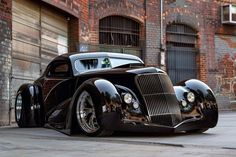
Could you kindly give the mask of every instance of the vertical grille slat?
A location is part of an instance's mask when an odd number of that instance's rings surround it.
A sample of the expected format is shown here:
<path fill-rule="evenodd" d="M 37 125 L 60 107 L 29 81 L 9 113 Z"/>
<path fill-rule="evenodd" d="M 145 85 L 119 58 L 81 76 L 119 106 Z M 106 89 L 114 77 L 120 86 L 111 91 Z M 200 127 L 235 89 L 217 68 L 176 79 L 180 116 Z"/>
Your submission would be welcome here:
<path fill-rule="evenodd" d="M 181 118 L 180 113 L 180 109 L 178 105 L 178 102 L 175 95 L 172 83 L 168 76 L 164 74 L 143 74 L 137 76 L 136 80 L 141 93 L 142 94 L 145 101 L 147 110 L 152 122 L 158 124 L 163 125 L 172 126 L 180 122 Z"/>

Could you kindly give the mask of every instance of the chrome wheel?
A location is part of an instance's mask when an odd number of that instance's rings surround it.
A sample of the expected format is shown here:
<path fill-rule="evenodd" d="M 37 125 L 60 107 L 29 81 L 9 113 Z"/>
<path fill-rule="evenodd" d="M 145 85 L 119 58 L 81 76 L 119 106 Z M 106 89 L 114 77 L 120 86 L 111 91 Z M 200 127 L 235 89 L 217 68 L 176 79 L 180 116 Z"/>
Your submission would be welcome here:
<path fill-rule="evenodd" d="M 15 111 L 16 115 L 16 121 L 19 121 L 21 117 L 22 107 L 22 97 L 20 93 L 16 98 L 16 104 L 15 108 L 16 112 Z"/>
<path fill-rule="evenodd" d="M 80 95 L 77 102 L 76 111 L 78 121 L 81 128 L 82 129 L 87 133 L 93 133 L 99 130 L 100 127 L 97 121 L 97 119 L 96 117 L 94 103 L 93 103 L 91 95 L 86 91 L 83 91 Z"/>

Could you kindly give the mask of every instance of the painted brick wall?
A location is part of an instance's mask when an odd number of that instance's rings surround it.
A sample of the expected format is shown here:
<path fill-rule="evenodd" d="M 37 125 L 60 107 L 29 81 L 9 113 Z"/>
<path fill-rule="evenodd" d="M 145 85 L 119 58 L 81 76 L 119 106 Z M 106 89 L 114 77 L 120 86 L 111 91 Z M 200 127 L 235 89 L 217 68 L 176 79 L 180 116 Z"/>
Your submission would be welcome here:
<path fill-rule="evenodd" d="M 222 35 L 219 34 L 215 35 L 215 48 L 216 56 L 215 58 L 217 62 L 215 73 L 215 74 L 212 78 L 213 81 L 214 79 L 214 85 L 215 89 L 214 89 L 217 94 L 222 94 L 228 96 L 233 99 L 235 98 L 236 94 L 236 76 L 235 78 L 236 72 L 236 36 L 230 35 Z"/>
<path fill-rule="evenodd" d="M 11 23 L 12 25 L 11 18 L 11 1 L 7 0 L 1 0 L 0 3 L 0 125 L 5 125 L 9 123 L 9 95 L 10 81 L 11 61 Z"/>
<path fill-rule="evenodd" d="M 236 4 L 236 0 L 201 0 L 197 1 L 193 0 L 165 0 L 164 11 L 164 20 L 165 26 L 174 22 L 185 24 L 197 30 L 198 34 L 198 45 L 199 53 L 197 56 L 198 78 L 206 82 L 215 92 L 219 96 L 230 96 L 231 99 L 235 99 L 235 93 L 236 89 L 235 80 L 235 65 L 236 57 L 235 53 L 236 47 L 236 26 L 230 25 L 221 24 L 221 6 L 225 4 Z"/>

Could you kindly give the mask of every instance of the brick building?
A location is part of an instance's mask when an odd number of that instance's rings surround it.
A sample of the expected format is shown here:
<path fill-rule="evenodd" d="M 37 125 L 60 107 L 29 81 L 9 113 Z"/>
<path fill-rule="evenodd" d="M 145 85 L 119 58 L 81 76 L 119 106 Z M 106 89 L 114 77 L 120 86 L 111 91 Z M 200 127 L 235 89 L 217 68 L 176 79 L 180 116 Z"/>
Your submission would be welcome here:
<path fill-rule="evenodd" d="M 13 116 L 11 109 L 13 105 L 15 93 L 20 84 L 27 82 L 31 82 L 41 74 L 51 59 L 60 54 L 67 53 L 89 51 L 110 51 L 135 54 L 143 59 L 147 66 L 158 66 L 166 70 L 174 83 L 186 78 L 198 78 L 208 83 L 214 90 L 218 96 L 228 96 L 233 100 L 236 92 L 235 78 L 236 66 L 236 27 L 232 24 L 222 24 L 221 19 L 221 6 L 228 4 L 236 4 L 236 0 L 162 0 L 66 0 L 0 0 L 0 100 L 0 125 L 8 124 Z M 232 16 L 234 19 L 234 10 Z"/>

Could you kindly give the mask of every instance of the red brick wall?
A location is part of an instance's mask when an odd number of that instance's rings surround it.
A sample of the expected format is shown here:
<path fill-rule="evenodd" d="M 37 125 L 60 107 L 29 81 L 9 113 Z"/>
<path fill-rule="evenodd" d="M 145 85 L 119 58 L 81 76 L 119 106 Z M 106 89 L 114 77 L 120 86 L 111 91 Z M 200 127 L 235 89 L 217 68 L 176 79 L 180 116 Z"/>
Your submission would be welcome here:
<path fill-rule="evenodd" d="M 197 54 L 198 78 L 206 82 L 208 78 L 207 71 L 208 68 L 214 67 L 214 60 L 210 58 L 214 58 L 214 37 L 215 27 L 218 23 L 219 18 L 217 13 L 218 7 L 216 3 L 207 1 L 184 0 L 178 0 L 180 1 L 172 0 L 165 0 L 164 3 L 164 24 L 166 29 L 166 26 L 172 23 L 179 23 L 187 25 L 191 27 L 197 31 L 198 33 L 198 40 L 197 47 L 199 50 L 199 54 Z M 207 63 L 203 63 L 206 62 L 207 60 Z"/>
<path fill-rule="evenodd" d="M 145 25 L 146 31 L 146 42 L 145 53 L 144 51 L 145 58 L 144 60 L 147 66 L 157 66 L 159 65 L 160 47 L 160 1 L 152 0 L 148 1 L 146 1 L 146 21 Z"/>
<path fill-rule="evenodd" d="M 11 5 L 12 5 L 11 1 L 7 0 L 1 0 L 0 3 L 0 125 L 3 125 L 8 124 L 9 120 L 9 99 L 10 99 L 9 95 L 10 85 L 9 87 L 10 82 L 11 62 L 11 28 L 12 22 Z"/>
<path fill-rule="evenodd" d="M 77 45 L 79 41 L 79 33 L 80 35 L 79 29 L 80 31 L 79 24 L 79 19 L 76 17 L 71 17 L 69 21 L 68 32 L 69 41 L 68 39 L 69 52 L 72 53 L 77 51 Z"/>

